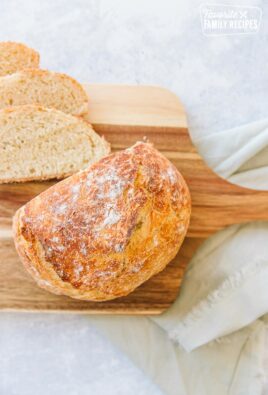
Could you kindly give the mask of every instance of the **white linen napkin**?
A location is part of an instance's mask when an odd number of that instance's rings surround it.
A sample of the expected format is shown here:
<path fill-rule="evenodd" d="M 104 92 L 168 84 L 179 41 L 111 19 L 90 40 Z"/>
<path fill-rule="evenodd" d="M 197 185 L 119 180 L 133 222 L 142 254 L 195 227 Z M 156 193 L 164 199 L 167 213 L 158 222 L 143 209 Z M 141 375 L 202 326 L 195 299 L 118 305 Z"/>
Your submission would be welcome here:
<path fill-rule="evenodd" d="M 122 317 L 114 316 L 89 318 L 100 330 L 132 358 L 160 387 L 167 395 L 262 395 L 267 374 L 264 370 L 265 364 L 265 351 L 267 342 L 268 308 L 268 223 L 260 222 L 248 224 L 232 226 L 214 235 L 203 244 L 192 260 L 187 270 L 179 296 L 170 309 L 161 316 L 151 317 Z M 238 128 L 211 134 L 195 142 L 200 152 L 210 166 L 219 174 L 238 184 L 257 189 L 268 189 L 268 119 Z"/>

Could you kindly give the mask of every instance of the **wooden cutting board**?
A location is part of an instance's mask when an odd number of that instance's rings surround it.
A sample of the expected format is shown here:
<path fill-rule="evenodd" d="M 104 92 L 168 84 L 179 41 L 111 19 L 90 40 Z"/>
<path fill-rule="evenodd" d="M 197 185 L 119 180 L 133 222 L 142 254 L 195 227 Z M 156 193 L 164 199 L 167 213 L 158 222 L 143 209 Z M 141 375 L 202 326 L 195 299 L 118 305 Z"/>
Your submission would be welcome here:
<path fill-rule="evenodd" d="M 209 169 L 192 144 L 189 134 L 184 109 L 176 96 L 167 90 L 158 87 L 142 86 L 86 85 L 90 100 L 89 119 L 98 133 L 105 136 L 111 143 L 113 151 L 123 149 L 146 137 L 176 165 L 185 178 L 189 186 L 192 198 L 192 214 L 190 227 L 185 241 L 178 255 L 167 267 L 164 271 L 152 278 L 128 296 L 111 301 L 102 303 L 79 301 L 66 297 L 53 295 L 39 288 L 23 268 L 15 251 L 11 234 L 11 219 L 16 209 L 54 183 L 52 182 L 0 185 L 0 310 L 71 312 L 105 314 L 159 314 L 169 307 L 177 296 L 182 278 L 187 264 L 200 244 L 213 233 L 229 225 L 256 220 L 268 220 L 268 192 L 250 190 L 233 185 L 222 179 Z"/>

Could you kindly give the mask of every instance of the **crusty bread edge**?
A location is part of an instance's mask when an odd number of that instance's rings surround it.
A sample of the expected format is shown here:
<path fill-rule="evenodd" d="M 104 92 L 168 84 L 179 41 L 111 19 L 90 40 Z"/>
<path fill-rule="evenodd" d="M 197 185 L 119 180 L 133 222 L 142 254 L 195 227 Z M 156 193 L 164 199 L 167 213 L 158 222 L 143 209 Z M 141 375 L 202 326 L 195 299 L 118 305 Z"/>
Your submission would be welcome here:
<path fill-rule="evenodd" d="M 13 224 L 12 224 L 14 244 L 21 261 L 26 270 L 36 282 L 39 287 L 52 293 L 58 295 L 64 295 L 75 299 L 98 302 L 101 302 L 117 298 L 117 296 L 111 295 L 110 297 L 106 294 L 100 292 L 96 296 L 96 290 L 92 291 L 86 291 L 78 296 L 76 295 L 77 290 L 69 283 L 64 282 L 57 274 L 49 262 L 46 261 L 38 252 L 38 250 L 43 249 L 40 243 L 35 238 L 35 246 L 31 245 L 27 240 L 25 240 L 21 233 L 21 224 L 20 217 L 24 214 L 25 206 L 23 206 L 17 210 L 13 218 Z M 42 270 L 37 271 L 37 267 Z M 39 244 L 38 248 L 35 247 Z M 32 257 L 30 258 L 27 253 Z"/>
<path fill-rule="evenodd" d="M 20 231 L 21 230 L 20 217 L 23 214 L 25 206 L 23 206 L 19 209 L 18 209 L 13 217 L 13 220 L 12 227 L 14 244 L 21 261 L 23 265 L 26 270 L 42 289 L 42 283 L 40 284 L 37 274 L 38 273 L 36 269 L 33 270 L 33 266 L 31 260 L 28 256 L 23 242 L 23 238 Z M 49 288 L 47 283 L 47 289 L 51 292 L 55 294 L 61 294 L 58 290 L 53 287 Z"/>
<path fill-rule="evenodd" d="M 128 290 L 127 292 L 123 292 L 119 295 L 110 295 L 102 292 L 96 293 L 96 289 L 84 291 L 84 292 L 77 295 L 77 289 L 70 284 L 65 282 L 60 278 L 52 267 L 50 263 L 46 261 L 42 255 L 37 252 L 41 249 L 44 251 L 40 243 L 36 238 L 34 246 L 26 240 L 24 238 L 21 233 L 21 224 L 20 217 L 24 214 L 25 206 L 23 206 L 17 210 L 13 218 L 13 237 L 16 250 L 25 269 L 35 281 L 39 287 L 56 295 L 60 295 L 67 296 L 74 299 L 96 302 L 104 302 L 126 296 L 132 292 L 143 283 L 149 280 L 152 276 L 148 274 L 147 278 L 142 280 L 139 285 L 135 285 L 132 290 Z M 186 235 L 189 224 L 190 218 L 188 218 L 188 222 L 185 233 L 175 251 L 173 251 L 167 255 L 165 251 L 163 262 L 159 267 L 159 270 L 152 275 L 154 276 L 161 272 L 174 259 L 181 247 Z M 191 212 L 191 207 L 190 203 L 187 209 Z M 37 267 L 44 269 L 38 271 Z M 31 257 L 26 254 L 28 252 Z M 37 244 L 39 248 L 36 248 Z"/>

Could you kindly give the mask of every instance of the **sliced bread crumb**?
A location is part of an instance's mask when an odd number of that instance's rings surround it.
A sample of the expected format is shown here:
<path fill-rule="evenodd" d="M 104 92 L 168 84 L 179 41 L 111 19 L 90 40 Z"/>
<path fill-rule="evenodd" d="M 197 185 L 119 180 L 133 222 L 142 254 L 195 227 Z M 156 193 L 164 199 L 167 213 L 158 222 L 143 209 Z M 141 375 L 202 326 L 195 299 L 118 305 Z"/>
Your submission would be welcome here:
<path fill-rule="evenodd" d="M 53 108 L 75 115 L 82 115 L 88 113 L 88 98 L 87 94 L 81 85 L 75 80 L 67 75 L 46 70 L 34 69 L 28 69 L 26 70 L 22 70 L 16 73 L 0 78 L 0 108 L 4 108 L 8 106 L 14 106 L 30 104 L 36 104 L 48 108 Z"/>
<path fill-rule="evenodd" d="M 104 156 L 108 155 L 110 151 L 110 147 L 106 140 L 97 135 L 90 124 L 81 118 L 70 115 L 54 109 L 48 109 L 37 106 L 27 105 L 7 108 L 0 111 L 0 183 L 20 182 L 34 180 L 42 180 L 54 178 L 63 178 L 87 167 Z"/>
<path fill-rule="evenodd" d="M 39 68 L 39 60 L 40 58 L 38 52 L 27 46 L 23 44 L 15 42 L 0 42 L 0 76 L 3 76 L 14 73 L 20 70 L 28 68 Z"/>

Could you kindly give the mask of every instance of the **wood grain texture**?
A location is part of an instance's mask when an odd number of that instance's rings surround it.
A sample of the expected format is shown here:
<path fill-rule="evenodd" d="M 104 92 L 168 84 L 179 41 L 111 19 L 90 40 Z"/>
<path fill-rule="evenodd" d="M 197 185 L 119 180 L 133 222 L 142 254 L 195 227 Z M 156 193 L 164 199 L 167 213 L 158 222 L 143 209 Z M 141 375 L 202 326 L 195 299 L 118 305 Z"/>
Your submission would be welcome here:
<path fill-rule="evenodd" d="M 176 96 L 167 90 L 158 87 L 136 86 L 86 85 L 90 99 L 90 105 L 88 118 L 98 133 L 104 135 L 111 144 L 114 151 L 123 149 L 146 137 L 176 165 L 186 179 L 192 195 L 192 213 L 191 222 L 187 237 L 178 255 L 163 272 L 155 276 L 128 296 L 107 302 L 98 303 L 78 301 L 66 297 L 53 295 L 39 289 L 31 278 L 25 271 L 15 251 L 11 235 L 11 225 L 12 217 L 17 208 L 50 186 L 53 182 L 0 185 L 0 310 L 6 310 L 74 312 L 101 314 L 160 314 L 175 300 L 187 264 L 200 244 L 213 233 L 231 224 L 268 219 L 268 192 L 256 191 L 236 186 L 222 179 L 207 167 L 192 143 L 189 135 L 185 113 L 181 104 Z"/>

